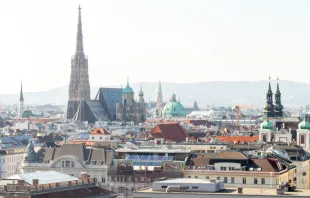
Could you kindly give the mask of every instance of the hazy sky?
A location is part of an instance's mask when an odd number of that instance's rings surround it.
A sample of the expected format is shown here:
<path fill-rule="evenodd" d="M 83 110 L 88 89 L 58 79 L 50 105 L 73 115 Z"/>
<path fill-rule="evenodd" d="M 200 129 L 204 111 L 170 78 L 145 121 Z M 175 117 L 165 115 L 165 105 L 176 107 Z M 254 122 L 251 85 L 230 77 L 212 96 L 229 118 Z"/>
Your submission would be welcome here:
<path fill-rule="evenodd" d="M 225 80 L 266 80 L 269 74 L 276 79 L 276 75 L 282 79 L 306 82 L 310 82 L 310 1 L 306 0 L 209 0 L 88 0 L 82 1 L 70 0 L 14 0 L 6 1 L 2 0 L 0 6 L 0 45 L 1 63 L 0 94 L 18 92 L 21 80 L 25 91 L 40 91 L 68 85 L 69 81 L 71 58 L 75 50 L 77 24 L 78 4 L 82 5 L 82 16 L 85 52 L 89 59 L 89 72 L 91 86 L 121 85 L 126 83 L 126 77 L 129 76 L 131 82 L 149 82 L 161 80 L 167 82 L 191 82 Z"/>

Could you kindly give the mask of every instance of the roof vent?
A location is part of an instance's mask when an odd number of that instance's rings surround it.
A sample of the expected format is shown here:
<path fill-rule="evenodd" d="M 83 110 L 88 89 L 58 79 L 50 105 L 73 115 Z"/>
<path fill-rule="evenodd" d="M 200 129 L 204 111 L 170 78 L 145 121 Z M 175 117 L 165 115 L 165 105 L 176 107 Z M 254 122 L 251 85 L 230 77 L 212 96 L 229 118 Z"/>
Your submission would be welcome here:
<path fill-rule="evenodd" d="M 253 168 L 249 168 L 250 171 L 253 171 L 255 169 Z"/>

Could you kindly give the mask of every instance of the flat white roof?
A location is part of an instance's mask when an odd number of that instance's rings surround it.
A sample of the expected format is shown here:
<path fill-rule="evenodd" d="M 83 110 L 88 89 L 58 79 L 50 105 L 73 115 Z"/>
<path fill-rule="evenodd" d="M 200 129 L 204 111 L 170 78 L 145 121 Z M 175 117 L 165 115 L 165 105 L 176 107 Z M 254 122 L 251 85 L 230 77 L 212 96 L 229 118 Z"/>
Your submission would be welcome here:
<path fill-rule="evenodd" d="M 44 184 L 55 183 L 71 181 L 75 180 L 79 180 L 78 178 L 70 175 L 59 172 L 53 171 L 37 171 L 37 172 L 21 174 L 14 175 L 7 178 L 5 179 L 12 179 L 21 180 L 25 180 L 26 183 L 31 184 L 33 183 L 33 179 L 37 179 L 39 180 L 39 184 Z"/>
<path fill-rule="evenodd" d="M 176 149 L 170 148 L 166 149 L 160 148 L 151 148 L 145 149 L 147 148 L 139 149 L 133 149 L 123 148 L 119 148 L 121 149 L 116 149 L 116 152 L 127 152 L 144 153 L 155 153 L 153 152 L 160 153 L 188 153 L 192 152 L 190 150 L 180 149 Z"/>
<path fill-rule="evenodd" d="M 184 178 L 178 178 L 180 179 L 176 179 L 166 180 L 154 182 L 155 183 L 160 183 L 164 184 L 167 183 L 172 184 L 170 183 L 181 184 L 199 184 L 214 183 L 207 180 L 198 179 Z"/>

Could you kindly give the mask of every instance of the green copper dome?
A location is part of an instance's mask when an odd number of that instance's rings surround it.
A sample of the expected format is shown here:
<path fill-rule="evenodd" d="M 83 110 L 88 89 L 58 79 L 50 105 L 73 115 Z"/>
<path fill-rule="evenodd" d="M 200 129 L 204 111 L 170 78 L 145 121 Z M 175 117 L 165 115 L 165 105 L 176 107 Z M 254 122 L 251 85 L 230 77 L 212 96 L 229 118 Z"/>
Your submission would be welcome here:
<path fill-rule="evenodd" d="M 273 123 L 268 120 L 268 119 L 267 117 L 263 123 L 261 123 L 261 129 L 265 129 L 274 130 L 274 126 Z"/>
<path fill-rule="evenodd" d="M 306 116 L 303 121 L 299 123 L 298 127 L 299 129 L 303 129 L 310 130 L 310 123 L 306 121 Z"/>
<path fill-rule="evenodd" d="M 129 78 L 127 78 L 127 85 L 124 89 L 123 87 L 123 94 L 134 94 L 134 93 L 133 89 L 129 86 Z"/>
<path fill-rule="evenodd" d="M 176 96 L 177 95 L 173 94 L 170 100 L 170 102 L 165 105 L 162 111 L 162 115 L 164 118 L 175 117 L 185 117 L 186 115 L 183 105 L 179 102 L 176 101 Z"/>

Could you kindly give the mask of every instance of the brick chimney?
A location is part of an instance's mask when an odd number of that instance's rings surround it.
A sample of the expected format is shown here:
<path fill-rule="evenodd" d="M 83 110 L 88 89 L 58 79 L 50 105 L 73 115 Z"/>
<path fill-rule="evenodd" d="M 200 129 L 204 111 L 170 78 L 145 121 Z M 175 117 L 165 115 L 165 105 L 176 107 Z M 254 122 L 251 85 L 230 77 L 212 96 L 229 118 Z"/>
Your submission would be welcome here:
<path fill-rule="evenodd" d="M 25 185 L 25 181 L 23 180 L 18 180 L 18 185 L 23 186 Z"/>
<path fill-rule="evenodd" d="M 39 185 L 39 179 L 33 179 L 33 185 Z"/>

